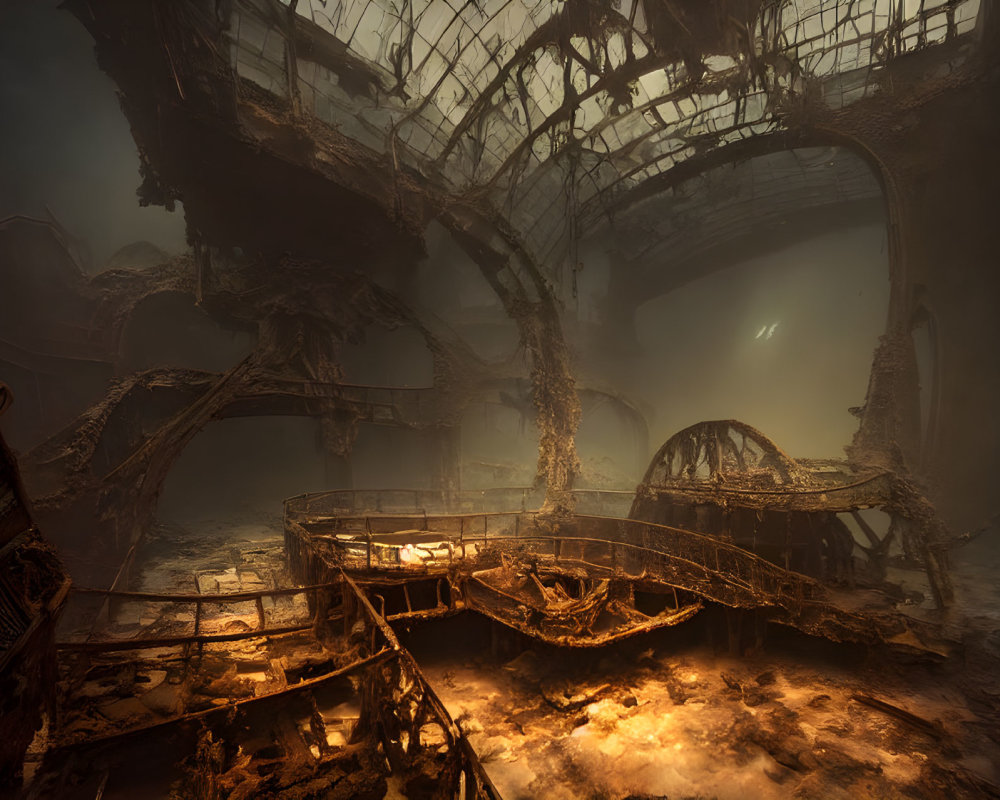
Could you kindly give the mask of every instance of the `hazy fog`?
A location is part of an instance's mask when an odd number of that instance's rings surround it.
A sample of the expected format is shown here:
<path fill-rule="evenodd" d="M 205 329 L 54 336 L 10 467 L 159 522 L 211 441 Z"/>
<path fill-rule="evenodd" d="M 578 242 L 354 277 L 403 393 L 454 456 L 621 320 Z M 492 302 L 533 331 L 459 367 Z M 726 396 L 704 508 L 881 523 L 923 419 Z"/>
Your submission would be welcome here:
<path fill-rule="evenodd" d="M 101 267 L 118 248 L 138 240 L 147 240 L 171 253 L 185 247 L 183 215 L 180 210 L 172 214 L 159 207 L 140 208 L 135 193 L 140 181 L 136 147 L 119 104 L 114 83 L 98 69 L 90 35 L 68 11 L 58 9 L 55 0 L 4 0 L 0 5 L 0 180 L 0 218 L 16 214 L 47 218 L 46 207 L 71 234 L 84 238 L 90 246 L 94 268 Z"/>
<path fill-rule="evenodd" d="M 847 410 L 864 402 L 873 351 L 885 325 L 889 287 L 884 225 L 875 225 L 829 234 L 715 273 L 642 305 L 636 315 L 636 328 L 642 354 L 630 384 L 633 392 L 656 411 L 650 422 L 651 439 L 658 444 L 681 428 L 704 419 L 737 418 L 759 428 L 793 456 L 840 457 L 858 422 Z"/>
<path fill-rule="evenodd" d="M 884 325 L 888 293 L 884 225 L 874 224 L 830 233 L 716 272 L 643 304 L 635 314 L 637 350 L 611 360 L 573 342 L 581 387 L 616 391 L 645 413 L 650 436 L 644 441 L 634 423 L 612 400 L 587 402 L 578 442 L 584 465 L 583 485 L 634 486 L 653 451 L 675 431 L 702 419 L 739 418 L 759 428 L 792 455 L 838 457 L 858 425 L 847 409 L 863 403 L 873 350 Z M 18 0 L 0 5 L 0 112 L 4 121 L 0 131 L 0 215 L 54 216 L 72 233 L 89 243 L 94 271 L 123 245 L 144 239 L 171 253 L 184 249 L 183 212 L 139 207 L 135 191 L 139 183 L 137 152 L 111 81 L 98 70 L 88 34 L 68 12 L 56 10 L 55 2 Z M 208 425 L 176 464 L 163 500 L 172 513 L 209 507 L 278 509 L 280 497 L 308 490 L 342 487 L 348 479 L 355 487 L 424 486 L 431 480 L 430 461 L 441 465 L 438 445 L 419 432 L 369 426 L 359 432 L 351 471 L 331 467 L 313 419 L 232 419 Z M 407 287 L 391 286 L 422 314 L 433 313 L 485 361 L 523 360 L 518 331 L 477 269 L 438 224 L 428 228 L 428 258 L 419 262 Z M 465 486 L 522 485 L 533 476 L 537 444 L 526 385 L 512 380 L 502 395 L 467 408 L 458 444 Z M 163 306 L 141 307 L 128 327 L 126 361 L 130 367 L 189 366 L 221 371 L 251 349 L 253 337 L 220 330 L 189 300 L 173 297 Z M 416 328 L 385 331 L 372 327 L 366 342 L 343 348 L 344 375 L 349 382 L 402 386 L 430 386 L 432 360 Z M 567 309 L 567 335 L 578 326 L 595 324 L 612 258 L 602 251 L 589 258 L 577 307 Z"/>

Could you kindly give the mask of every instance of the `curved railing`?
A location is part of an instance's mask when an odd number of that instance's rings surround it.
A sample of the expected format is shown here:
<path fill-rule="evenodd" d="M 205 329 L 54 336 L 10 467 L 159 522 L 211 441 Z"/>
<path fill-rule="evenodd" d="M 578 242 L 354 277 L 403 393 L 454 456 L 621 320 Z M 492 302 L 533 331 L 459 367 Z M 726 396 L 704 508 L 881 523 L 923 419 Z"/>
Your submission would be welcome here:
<path fill-rule="evenodd" d="M 720 502 L 719 497 L 732 499 L 732 503 L 741 507 L 785 511 L 821 511 L 844 512 L 859 508 L 883 506 L 892 495 L 894 474 L 887 470 L 883 470 L 858 477 L 849 483 L 799 486 L 789 485 L 772 488 L 760 488 L 722 484 L 712 481 L 689 481 L 679 480 L 658 485 L 642 484 L 637 488 L 634 509 L 639 510 L 645 502 L 660 503 L 675 498 L 691 498 L 688 502 Z"/>
<path fill-rule="evenodd" d="M 364 421 L 378 423 L 431 424 L 439 419 L 441 404 L 441 391 L 434 387 L 407 387 L 367 385 L 331 382 L 311 381 L 280 376 L 262 376 L 260 383 L 273 386 L 275 394 L 285 393 L 289 396 L 333 400 L 353 406 Z"/>
<path fill-rule="evenodd" d="M 427 551 L 426 569 L 446 569 L 456 560 L 475 559 L 477 567 L 499 550 L 514 550 L 606 568 L 633 577 L 643 576 L 693 591 L 709 599 L 733 607 L 781 606 L 795 612 L 803 602 L 824 599 L 823 586 L 809 577 L 786 570 L 732 544 L 702 534 L 658 524 L 615 517 L 576 514 L 554 518 L 535 512 L 510 512 L 451 514 L 340 514 L 306 520 L 285 516 L 286 546 L 293 561 L 320 556 L 351 569 L 400 570 L 413 568 L 415 562 L 406 558 L 415 551 Z"/>

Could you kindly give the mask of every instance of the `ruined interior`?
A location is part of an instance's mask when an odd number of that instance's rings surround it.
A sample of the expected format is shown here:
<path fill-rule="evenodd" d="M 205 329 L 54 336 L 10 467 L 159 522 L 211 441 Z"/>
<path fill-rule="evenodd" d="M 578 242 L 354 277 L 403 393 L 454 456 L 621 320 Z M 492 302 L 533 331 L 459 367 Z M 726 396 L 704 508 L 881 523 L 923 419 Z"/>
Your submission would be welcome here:
<path fill-rule="evenodd" d="M 66 0 L 0 6 L 0 456 L 0 796 L 36 800 L 311 798 L 1000 798 L 1000 499 L 1000 314 L 1000 5 L 987 0 Z"/>

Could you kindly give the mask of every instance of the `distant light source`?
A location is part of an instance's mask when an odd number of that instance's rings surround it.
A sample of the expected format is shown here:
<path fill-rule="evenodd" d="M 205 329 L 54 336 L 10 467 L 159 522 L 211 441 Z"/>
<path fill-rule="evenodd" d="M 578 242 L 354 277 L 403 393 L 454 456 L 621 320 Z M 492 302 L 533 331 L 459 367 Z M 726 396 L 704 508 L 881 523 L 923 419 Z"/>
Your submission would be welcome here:
<path fill-rule="evenodd" d="M 765 338 L 765 340 L 772 337 L 780 322 L 779 320 L 769 325 L 765 324 L 760 328 L 755 337 L 755 339 Z"/>

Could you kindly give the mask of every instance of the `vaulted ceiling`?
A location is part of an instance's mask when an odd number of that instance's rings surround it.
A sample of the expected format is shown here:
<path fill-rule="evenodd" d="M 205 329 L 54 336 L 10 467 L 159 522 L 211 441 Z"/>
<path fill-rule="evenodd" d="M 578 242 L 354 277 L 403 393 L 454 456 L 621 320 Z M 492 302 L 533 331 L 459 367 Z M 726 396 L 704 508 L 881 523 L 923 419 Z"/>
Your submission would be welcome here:
<path fill-rule="evenodd" d="M 966 38 L 975 28 L 980 0 L 578 0 L 294 0 L 234 0 L 228 13 L 231 61 L 237 74 L 292 102 L 358 143 L 390 158 L 399 169 L 415 170 L 456 196 L 485 204 L 505 221 L 556 284 L 572 271 L 581 237 L 601 231 L 617 237 L 633 260 L 670 246 L 674 230 L 708 198 L 746 225 L 806 207 L 876 198 L 879 188 L 862 163 L 840 150 L 811 150 L 761 161 L 731 173 L 725 190 L 718 180 L 689 181 L 708 154 L 729 147 L 741 157 L 740 143 L 787 130 L 804 97 L 836 111 L 885 90 L 881 71 L 901 56 Z M 665 184 L 669 206 L 649 208 L 650 197 L 662 203 Z M 678 192 L 670 175 L 689 179 Z"/>

